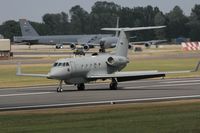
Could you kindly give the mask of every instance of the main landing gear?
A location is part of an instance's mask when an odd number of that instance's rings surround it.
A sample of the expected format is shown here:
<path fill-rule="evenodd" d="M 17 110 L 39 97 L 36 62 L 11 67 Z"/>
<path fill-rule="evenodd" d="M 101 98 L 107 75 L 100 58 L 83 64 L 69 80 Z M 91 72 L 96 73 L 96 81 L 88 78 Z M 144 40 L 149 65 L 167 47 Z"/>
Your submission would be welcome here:
<path fill-rule="evenodd" d="M 105 51 L 106 53 L 105 48 L 100 48 L 99 51 L 101 53 L 105 53 Z"/>
<path fill-rule="evenodd" d="M 113 90 L 117 90 L 117 84 L 118 86 L 117 79 L 116 78 L 112 78 L 112 82 L 110 84 L 110 89 Z M 85 90 L 85 84 L 84 83 L 80 83 L 78 84 L 77 85 L 77 89 L 80 91 Z M 63 92 L 62 86 L 63 80 L 60 80 L 59 86 L 57 88 L 57 92 Z"/>
<path fill-rule="evenodd" d="M 77 88 L 79 91 L 84 90 L 85 90 L 85 84 L 83 83 L 79 83 L 78 85 L 77 83 Z M 62 86 L 63 80 L 60 80 L 59 86 L 57 88 L 57 92 L 63 92 Z"/>
<path fill-rule="evenodd" d="M 117 84 L 117 79 L 113 78 L 112 77 L 112 82 L 110 84 L 110 89 L 113 90 L 117 90 L 117 88 L 118 82 Z"/>
<path fill-rule="evenodd" d="M 79 83 L 78 85 L 77 83 L 77 88 L 79 91 L 84 90 L 85 90 L 85 84 L 83 83 Z"/>
<path fill-rule="evenodd" d="M 63 80 L 61 80 L 58 87 L 57 88 L 57 92 L 62 92 L 63 91 L 62 86 Z"/>

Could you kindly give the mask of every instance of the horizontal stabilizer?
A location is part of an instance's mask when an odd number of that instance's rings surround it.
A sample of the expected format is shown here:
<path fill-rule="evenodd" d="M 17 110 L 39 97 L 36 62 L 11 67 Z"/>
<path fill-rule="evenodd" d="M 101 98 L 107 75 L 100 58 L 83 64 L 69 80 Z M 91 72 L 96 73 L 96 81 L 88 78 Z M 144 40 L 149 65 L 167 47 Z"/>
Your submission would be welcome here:
<path fill-rule="evenodd" d="M 144 30 L 157 29 L 165 28 L 167 26 L 151 26 L 147 27 L 140 27 L 128 28 L 130 27 L 122 28 L 103 28 L 100 30 L 111 31 L 122 31 L 120 30 L 127 31 L 137 31 Z"/>

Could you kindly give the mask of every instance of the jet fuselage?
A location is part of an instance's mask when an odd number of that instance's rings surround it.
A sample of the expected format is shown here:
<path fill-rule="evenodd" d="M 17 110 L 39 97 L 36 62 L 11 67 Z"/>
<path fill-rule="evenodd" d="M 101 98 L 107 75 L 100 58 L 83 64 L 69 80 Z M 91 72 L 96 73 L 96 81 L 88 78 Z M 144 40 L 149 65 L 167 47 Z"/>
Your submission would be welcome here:
<path fill-rule="evenodd" d="M 52 67 L 48 75 L 50 76 L 47 78 L 53 79 L 64 80 L 66 84 L 67 83 L 70 84 L 74 84 L 90 82 L 92 80 L 87 79 L 87 76 L 94 75 L 98 75 L 111 74 L 115 72 L 119 71 L 125 67 L 128 62 L 129 62 L 127 57 L 125 57 L 119 56 L 106 54 L 104 55 L 91 56 L 87 57 L 83 56 L 78 58 L 70 58 L 57 60 Z"/>

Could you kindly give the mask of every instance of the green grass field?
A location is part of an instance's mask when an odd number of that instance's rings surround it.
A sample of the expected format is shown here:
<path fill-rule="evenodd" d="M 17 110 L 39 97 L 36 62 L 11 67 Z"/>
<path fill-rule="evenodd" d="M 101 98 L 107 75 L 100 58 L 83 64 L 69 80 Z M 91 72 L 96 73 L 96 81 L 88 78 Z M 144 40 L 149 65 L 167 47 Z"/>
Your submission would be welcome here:
<path fill-rule="evenodd" d="M 162 103 L 133 104 L 125 105 L 121 105 L 89 107 L 70 109 L 69 108 L 63 109 L 44 110 L 26 111 L 22 111 L 6 113 L 0 113 L 0 132 L 5 133 L 51 133 L 49 132 L 64 133 L 68 132 L 71 133 L 111 133 L 175 133 L 200 133 L 200 101 L 189 102 L 187 101 L 180 101 L 182 102 Z"/>
<path fill-rule="evenodd" d="M 125 71 L 137 71 L 152 70 L 167 71 L 186 70 L 190 70 L 194 68 L 199 59 L 197 58 L 193 58 L 191 59 L 173 59 L 165 60 L 161 59 L 151 60 L 132 60 L 127 66 L 124 70 Z M 15 76 L 16 70 L 16 66 L 12 65 L 0 65 L 0 88 L 11 87 L 31 86 L 39 85 L 56 84 L 57 84 L 57 81 L 53 80 L 49 80 L 44 78 L 30 77 L 23 77 Z M 47 74 L 51 68 L 51 64 L 38 64 L 34 65 L 22 65 L 22 71 L 26 73 L 40 73 Z M 200 76 L 200 72 L 195 72 L 197 73 L 178 74 L 168 75 L 167 78 L 186 77 L 193 77 Z"/>

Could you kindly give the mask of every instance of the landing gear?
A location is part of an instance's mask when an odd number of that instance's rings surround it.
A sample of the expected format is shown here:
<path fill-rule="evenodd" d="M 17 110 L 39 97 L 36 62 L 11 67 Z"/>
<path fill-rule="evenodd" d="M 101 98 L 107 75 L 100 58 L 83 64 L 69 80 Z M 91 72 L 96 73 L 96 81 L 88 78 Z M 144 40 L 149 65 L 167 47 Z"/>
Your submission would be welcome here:
<path fill-rule="evenodd" d="M 58 87 L 57 88 L 57 92 L 62 92 L 63 91 L 62 86 L 62 84 L 63 80 L 61 80 Z"/>
<path fill-rule="evenodd" d="M 100 48 L 99 51 L 101 53 L 105 53 L 105 48 Z"/>
<path fill-rule="evenodd" d="M 77 88 L 79 91 L 84 90 L 85 90 L 85 86 L 84 83 L 79 83 L 81 84 L 77 84 Z"/>
<path fill-rule="evenodd" d="M 110 89 L 113 90 L 117 90 L 117 86 L 118 84 L 116 79 L 114 78 L 113 78 L 111 83 L 110 84 Z"/>

